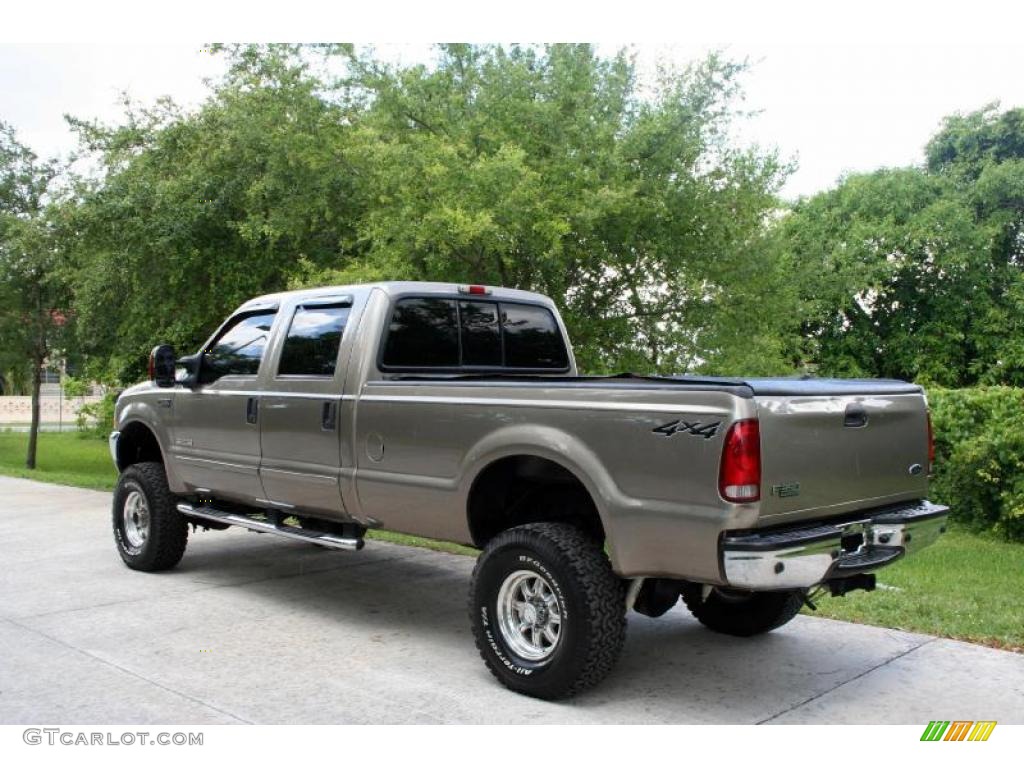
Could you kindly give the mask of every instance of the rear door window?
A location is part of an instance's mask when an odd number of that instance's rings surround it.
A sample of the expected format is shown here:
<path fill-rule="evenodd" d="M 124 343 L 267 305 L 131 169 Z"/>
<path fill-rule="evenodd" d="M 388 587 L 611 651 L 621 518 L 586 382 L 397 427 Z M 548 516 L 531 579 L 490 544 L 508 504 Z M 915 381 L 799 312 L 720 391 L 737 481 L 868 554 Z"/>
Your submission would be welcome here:
<path fill-rule="evenodd" d="M 351 310 L 350 306 L 299 306 L 296 310 L 283 345 L 278 370 L 278 376 L 298 375 L 331 377 L 335 373 L 341 340 Z"/>

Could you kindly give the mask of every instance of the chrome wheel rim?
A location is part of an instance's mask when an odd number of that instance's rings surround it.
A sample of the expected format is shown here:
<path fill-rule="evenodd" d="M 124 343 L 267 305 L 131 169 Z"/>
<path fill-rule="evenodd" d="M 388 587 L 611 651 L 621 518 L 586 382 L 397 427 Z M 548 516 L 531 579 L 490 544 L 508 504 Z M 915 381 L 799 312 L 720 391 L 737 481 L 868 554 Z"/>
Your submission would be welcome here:
<path fill-rule="evenodd" d="M 563 620 L 562 608 L 548 581 L 534 571 L 520 570 L 509 575 L 504 581 L 499 591 L 497 603 L 499 629 L 505 642 L 511 651 L 521 658 L 531 661 L 541 661 L 548 658 L 557 648 L 562 634 Z"/>
<path fill-rule="evenodd" d="M 148 538 L 150 519 L 149 509 L 144 494 L 134 489 L 127 496 L 124 503 L 122 513 L 124 534 L 128 544 L 133 548 L 141 548 Z"/>

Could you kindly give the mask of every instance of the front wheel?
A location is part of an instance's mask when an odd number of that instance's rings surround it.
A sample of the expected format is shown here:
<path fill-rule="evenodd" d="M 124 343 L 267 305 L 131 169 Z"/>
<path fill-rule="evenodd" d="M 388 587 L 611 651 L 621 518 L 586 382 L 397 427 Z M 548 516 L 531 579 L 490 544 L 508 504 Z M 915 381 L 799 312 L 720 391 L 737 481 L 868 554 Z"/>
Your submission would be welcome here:
<path fill-rule="evenodd" d="M 186 548 L 188 532 L 186 518 L 176 509 L 176 501 L 168 486 L 163 464 L 153 462 L 141 462 L 126 468 L 119 478 L 113 496 L 112 520 L 114 536 L 120 556 L 130 568 L 143 571 L 159 571 L 171 568 L 179 562 Z"/>
<path fill-rule="evenodd" d="M 473 575 L 470 591 L 471 621 L 476 644 L 488 668 L 501 683 L 515 691 L 542 699 L 556 699 L 571 696 L 598 683 L 611 671 L 622 649 L 626 629 L 624 592 L 621 580 L 613 572 L 607 557 L 596 538 L 566 523 L 535 523 L 506 530 L 491 541 L 479 557 Z"/>
<path fill-rule="evenodd" d="M 744 592 L 713 587 L 705 598 L 701 584 L 687 584 L 681 591 L 683 600 L 693 616 L 702 624 L 713 631 L 734 636 L 748 637 L 767 632 L 782 626 L 796 616 L 804 603 L 804 590 L 764 592 Z"/>

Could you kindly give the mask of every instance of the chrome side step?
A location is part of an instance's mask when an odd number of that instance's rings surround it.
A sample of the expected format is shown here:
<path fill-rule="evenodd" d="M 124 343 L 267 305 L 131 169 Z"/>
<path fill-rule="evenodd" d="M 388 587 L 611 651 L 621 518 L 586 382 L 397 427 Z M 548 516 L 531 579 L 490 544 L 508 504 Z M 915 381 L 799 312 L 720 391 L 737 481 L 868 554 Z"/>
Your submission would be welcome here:
<path fill-rule="evenodd" d="M 177 503 L 177 510 L 188 517 L 208 520 L 228 525 L 243 527 L 261 533 L 267 533 L 290 539 L 316 544 L 330 548 L 353 551 L 361 549 L 364 545 L 364 540 L 360 538 L 341 537 L 333 534 L 306 530 L 290 526 L 278 526 L 270 522 L 259 520 L 240 514 L 223 511 L 207 506 L 197 507 L 187 503 Z"/>

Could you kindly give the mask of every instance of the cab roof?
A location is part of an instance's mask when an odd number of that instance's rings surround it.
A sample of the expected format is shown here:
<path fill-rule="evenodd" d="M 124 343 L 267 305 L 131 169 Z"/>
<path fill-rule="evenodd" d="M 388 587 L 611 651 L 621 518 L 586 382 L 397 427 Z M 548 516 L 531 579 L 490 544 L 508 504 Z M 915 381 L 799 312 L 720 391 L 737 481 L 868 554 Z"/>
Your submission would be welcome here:
<path fill-rule="evenodd" d="M 267 294 L 246 301 L 237 311 L 245 311 L 291 301 L 349 295 L 378 289 L 393 297 L 411 294 L 434 294 L 446 296 L 470 296 L 465 293 L 460 293 L 460 288 L 467 289 L 469 284 L 411 281 L 388 281 L 371 283 L 334 286 L 327 286 Z M 510 288 L 491 286 L 481 286 L 488 291 L 485 295 L 471 295 L 475 299 L 513 299 L 553 307 L 555 303 L 548 297 L 539 293 Z"/>

